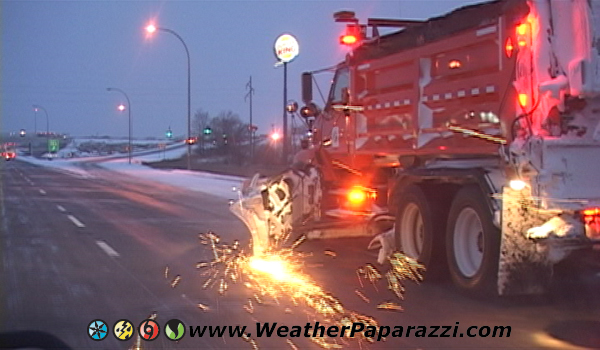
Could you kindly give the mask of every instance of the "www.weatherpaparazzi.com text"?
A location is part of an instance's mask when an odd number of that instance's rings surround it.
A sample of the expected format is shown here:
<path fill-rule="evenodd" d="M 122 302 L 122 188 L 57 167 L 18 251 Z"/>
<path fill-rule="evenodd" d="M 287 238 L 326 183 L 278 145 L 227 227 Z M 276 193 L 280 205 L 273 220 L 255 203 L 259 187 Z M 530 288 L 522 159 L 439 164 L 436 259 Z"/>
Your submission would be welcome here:
<path fill-rule="evenodd" d="M 347 337 L 351 338 L 359 336 L 380 341 L 388 337 L 497 337 L 510 337 L 511 331 L 511 326 L 471 326 L 464 328 L 459 327 L 459 321 L 455 325 L 423 326 L 379 326 L 365 325 L 359 322 L 344 326 L 330 325 L 326 326 L 316 322 L 315 324 L 307 323 L 303 326 L 296 325 L 292 326 L 280 325 L 276 323 L 256 323 L 256 337 L 303 337 L 307 338 L 318 337 L 342 338 Z M 253 336 L 247 326 L 189 326 L 189 337 L 221 337 L 225 336 L 234 337 Z"/>

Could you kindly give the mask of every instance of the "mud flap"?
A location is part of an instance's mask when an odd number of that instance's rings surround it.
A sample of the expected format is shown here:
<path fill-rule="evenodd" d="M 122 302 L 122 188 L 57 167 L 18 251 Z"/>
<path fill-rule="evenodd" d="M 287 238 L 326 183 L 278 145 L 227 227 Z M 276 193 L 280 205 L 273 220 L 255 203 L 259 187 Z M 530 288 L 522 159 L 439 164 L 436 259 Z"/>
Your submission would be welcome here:
<path fill-rule="evenodd" d="M 505 186 L 502 197 L 502 231 L 498 276 L 498 295 L 541 294 L 545 292 L 551 281 L 553 270 L 553 266 L 549 259 L 547 247 L 537 244 L 526 237 L 528 229 L 540 226 L 553 215 L 541 213 L 532 199 L 529 187 L 517 192 Z"/>

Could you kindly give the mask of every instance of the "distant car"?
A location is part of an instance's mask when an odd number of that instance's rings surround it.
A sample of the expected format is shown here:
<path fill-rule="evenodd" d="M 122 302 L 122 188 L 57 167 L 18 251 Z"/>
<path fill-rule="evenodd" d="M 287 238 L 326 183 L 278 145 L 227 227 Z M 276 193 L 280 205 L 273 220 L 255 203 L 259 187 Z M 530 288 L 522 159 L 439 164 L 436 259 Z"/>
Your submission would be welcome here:
<path fill-rule="evenodd" d="M 55 153 L 44 153 L 41 157 L 41 158 L 45 158 L 49 160 L 51 160 L 58 157 L 59 156 Z"/>
<path fill-rule="evenodd" d="M 5 151 L 3 152 L 2 153 L 2 158 L 3 158 L 7 161 L 11 160 L 16 158 L 16 152 L 10 151 Z"/>

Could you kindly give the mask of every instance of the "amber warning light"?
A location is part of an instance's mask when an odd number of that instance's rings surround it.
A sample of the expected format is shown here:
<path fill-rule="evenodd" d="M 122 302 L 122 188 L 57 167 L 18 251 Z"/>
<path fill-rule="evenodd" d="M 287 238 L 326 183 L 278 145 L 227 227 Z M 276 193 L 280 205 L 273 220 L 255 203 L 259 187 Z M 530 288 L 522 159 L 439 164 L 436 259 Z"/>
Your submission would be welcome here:
<path fill-rule="evenodd" d="M 581 212 L 583 220 L 586 226 L 586 232 L 588 237 L 595 239 L 600 239 L 600 208 L 596 207 L 594 208 L 590 208 L 586 209 Z"/>
<path fill-rule="evenodd" d="M 367 203 L 368 200 L 375 200 L 377 196 L 376 192 L 372 189 L 367 188 L 360 186 L 353 186 L 347 193 L 347 200 L 348 204 L 352 207 L 357 207 L 362 206 Z"/>

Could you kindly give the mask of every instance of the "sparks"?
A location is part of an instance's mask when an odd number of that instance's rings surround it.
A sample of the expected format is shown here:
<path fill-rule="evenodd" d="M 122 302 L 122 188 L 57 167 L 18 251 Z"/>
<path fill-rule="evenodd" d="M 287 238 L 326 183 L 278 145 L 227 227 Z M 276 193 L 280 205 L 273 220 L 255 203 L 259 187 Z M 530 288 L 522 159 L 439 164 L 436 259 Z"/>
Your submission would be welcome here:
<path fill-rule="evenodd" d="M 325 250 L 324 253 L 324 254 L 330 256 L 335 257 L 338 255 L 333 251 L 329 250 Z"/>
<path fill-rule="evenodd" d="M 175 288 L 179 283 L 181 279 L 181 276 L 179 275 L 177 275 L 171 283 L 172 284 L 170 284 L 172 288 Z"/>
<path fill-rule="evenodd" d="M 378 309 L 382 309 L 394 311 L 403 311 L 404 309 L 399 305 L 395 303 L 391 302 L 384 302 L 386 303 L 382 303 L 377 306 Z"/>
<path fill-rule="evenodd" d="M 228 290 L 230 285 L 238 283 L 251 291 L 252 296 L 242 307 L 247 313 L 254 314 L 256 305 L 264 304 L 265 299 L 270 299 L 277 305 L 284 307 L 286 313 L 290 312 L 289 303 L 295 306 L 308 306 L 308 316 L 329 325 L 344 326 L 359 322 L 367 326 L 377 327 L 378 323 L 374 318 L 346 309 L 338 299 L 319 286 L 303 269 L 308 255 L 294 250 L 306 239 L 302 237 L 288 248 L 268 248 L 259 256 L 249 256 L 236 240 L 233 244 L 222 243 L 216 234 L 210 232 L 199 236 L 201 243 L 211 249 L 214 259 L 209 262 L 200 262 L 196 266 L 206 278 L 201 288 L 216 288 L 221 296 Z M 422 265 L 400 253 L 395 253 L 388 259 L 392 267 L 385 275 L 390 290 L 402 300 L 404 293 L 404 280 L 419 282 L 423 279 L 421 272 L 424 269 Z M 376 289 L 375 284 L 385 276 L 370 263 L 356 271 L 362 286 L 362 279 L 368 280 Z M 343 346 L 336 339 L 312 337 L 309 339 L 323 348 L 340 348 Z M 388 302 L 377 305 L 379 309 L 402 311 L 399 305 Z M 375 342 L 373 338 L 361 334 L 357 341 L 370 343 Z M 371 301 L 357 289 L 355 293 L 367 304 Z M 258 346 L 255 340 L 247 336 L 243 338 L 254 348 Z M 327 255 L 335 256 L 334 252 L 326 251 Z M 293 344 L 288 344 L 293 348 Z"/>
<path fill-rule="evenodd" d="M 355 290 L 355 292 L 359 298 L 360 298 L 366 303 L 370 303 L 370 299 L 363 294 L 363 293 L 358 290 Z"/>
<path fill-rule="evenodd" d="M 378 326 L 373 318 L 345 309 L 339 300 L 324 290 L 306 274 L 302 270 L 305 259 L 307 255 L 294 250 L 303 240 L 296 241 L 291 248 L 270 249 L 260 256 L 248 256 L 237 241 L 230 245 L 218 243 L 218 238 L 214 233 L 200 234 L 200 241 L 211 249 L 215 258 L 212 262 L 198 264 L 197 268 L 206 270 L 207 280 L 202 284 L 203 288 L 216 287 L 220 294 L 224 294 L 230 283 L 239 283 L 254 292 L 254 300 L 260 304 L 264 298 L 271 298 L 277 305 L 281 305 L 284 300 L 290 302 L 295 306 L 302 305 L 308 306 L 314 313 L 313 317 L 324 318 L 328 324 L 351 324 L 355 322 L 362 322 L 366 325 Z M 325 348 L 338 348 L 342 346 L 334 340 L 326 338 L 310 338 L 316 343 Z M 242 306 L 246 312 L 253 313 L 256 305 L 250 299 L 247 304 Z M 249 337 L 247 340 L 253 347 L 257 344 Z M 373 342 L 370 338 L 362 337 L 362 341 Z"/>

